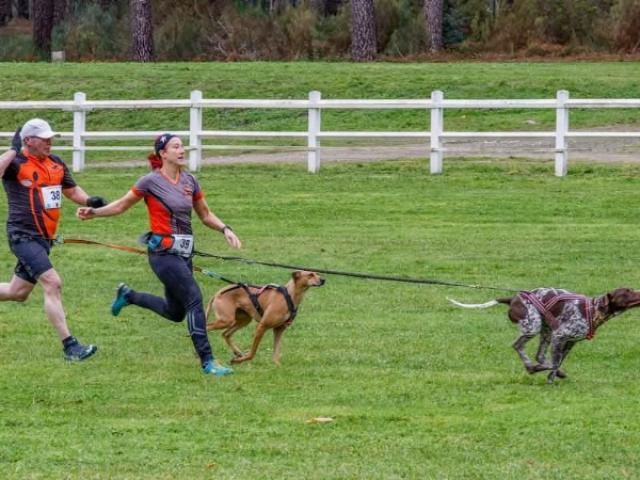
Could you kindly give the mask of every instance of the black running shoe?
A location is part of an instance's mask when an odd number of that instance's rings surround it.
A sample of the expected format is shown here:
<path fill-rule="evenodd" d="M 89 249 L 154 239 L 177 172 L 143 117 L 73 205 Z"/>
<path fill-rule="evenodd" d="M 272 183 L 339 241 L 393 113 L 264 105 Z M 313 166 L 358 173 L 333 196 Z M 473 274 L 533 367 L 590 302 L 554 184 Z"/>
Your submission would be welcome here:
<path fill-rule="evenodd" d="M 81 361 L 86 359 L 90 357 L 97 351 L 97 347 L 91 344 L 86 346 L 81 344 L 76 340 L 74 338 L 74 341 L 64 349 L 64 356 L 65 360 L 70 361 Z"/>

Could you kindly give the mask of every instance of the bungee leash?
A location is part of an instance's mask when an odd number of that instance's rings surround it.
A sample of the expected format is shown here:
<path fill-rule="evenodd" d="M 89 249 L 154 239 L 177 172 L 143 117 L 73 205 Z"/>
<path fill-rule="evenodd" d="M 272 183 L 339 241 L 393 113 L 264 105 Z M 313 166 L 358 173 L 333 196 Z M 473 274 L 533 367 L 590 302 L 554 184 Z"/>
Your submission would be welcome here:
<path fill-rule="evenodd" d="M 475 285 L 443 280 L 407 277 L 343 271 L 263 261 L 237 256 L 220 255 L 194 250 L 193 255 L 227 261 L 232 261 L 252 265 L 257 265 L 294 270 L 303 270 L 332 275 L 375 280 L 414 284 L 437 285 L 499 291 L 518 292 L 522 290 L 482 285 Z M 147 251 L 139 248 L 89 240 L 71 238 L 65 239 L 59 236 L 55 243 L 81 244 L 101 246 L 146 256 Z M 213 271 L 194 266 L 194 270 L 211 277 L 216 278 L 228 283 L 243 283 L 231 280 Z"/>
<path fill-rule="evenodd" d="M 194 255 L 228 261 L 234 261 L 247 264 L 251 264 L 296 270 L 304 270 L 333 275 L 376 280 L 388 281 L 404 283 L 437 285 L 470 288 L 502 291 L 519 292 L 522 290 L 491 286 L 474 285 L 442 280 L 383 275 L 343 271 L 302 266 L 263 261 L 236 256 L 229 256 L 212 254 L 196 250 L 193 251 Z"/>
<path fill-rule="evenodd" d="M 132 247 L 109 243 L 95 241 L 82 239 L 66 238 L 59 236 L 53 241 L 57 244 L 80 244 L 106 247 L 140 255 L 147 255 L 147 250 L 135 247 Z M 199 272 L 212 278 L 215 278 L 230 284 L 242 283 L 227 278 L 214 271 L 205 269 L 194 265 L 192 270 Z"/>

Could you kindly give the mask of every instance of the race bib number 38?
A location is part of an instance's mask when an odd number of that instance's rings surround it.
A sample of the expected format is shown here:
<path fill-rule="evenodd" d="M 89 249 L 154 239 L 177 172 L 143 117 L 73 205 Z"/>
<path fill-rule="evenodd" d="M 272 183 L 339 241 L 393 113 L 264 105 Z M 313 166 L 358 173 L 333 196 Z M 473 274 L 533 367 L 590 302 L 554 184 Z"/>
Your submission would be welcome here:
<path fill-rule="evenodd" d="M 62 195 L 61 188 L 60 184 L 56 186 L 43 187 L 41 188 L 43 199 L 45 209 L 57 209 L 61 207 Z"/>

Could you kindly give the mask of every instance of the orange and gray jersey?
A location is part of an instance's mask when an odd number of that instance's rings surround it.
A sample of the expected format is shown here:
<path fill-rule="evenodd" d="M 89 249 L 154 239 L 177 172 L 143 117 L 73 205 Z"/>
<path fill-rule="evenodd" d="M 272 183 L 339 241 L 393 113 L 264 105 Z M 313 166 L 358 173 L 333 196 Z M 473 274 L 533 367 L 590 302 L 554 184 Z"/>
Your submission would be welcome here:
<path fill-rule="evenodd" d="M 181 171 L 175 180 L 167 177 L 159 169 L 154 171 L 140 178 L 131 190 L 136 196 L 144 198 L 148 211 L 151 232 L 162 235 L 183 234 L 192 235 L 191 216 L 193 204 L 204 196 L 199 184 L 193 175 L 187 172 Z"/>
<path fill-rule="evenodd" d="M 64 162 L 58 157 L 53 155 L 41 160 L 27 154 L 18 154 L 5 171 L 3 177 L 3 183 L 8 199 L 8 212 L 7 229 L 8 233 L 20 232 L 46 239 L 54 239 L 61 211 L 62 190 L 77 186 Z"/>

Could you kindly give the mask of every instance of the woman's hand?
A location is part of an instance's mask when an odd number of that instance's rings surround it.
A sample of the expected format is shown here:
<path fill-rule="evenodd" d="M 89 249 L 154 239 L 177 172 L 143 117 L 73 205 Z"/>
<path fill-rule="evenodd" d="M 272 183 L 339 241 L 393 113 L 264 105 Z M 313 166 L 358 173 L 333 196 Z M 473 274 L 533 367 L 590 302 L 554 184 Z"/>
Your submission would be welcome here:
<path fill-rule="evenodd" d="M 78 208 L 76 213 L 76 217 L 81 220 L 88 220 L 94 218 L 95 218 L 95 209 L 91 207 L 82 207 Z"/>
<path fill-rule="evenodd" d="M 231 228 L 226 228 L 222 231 L 228 244 L 232 247 L 237 249 L 241 248 L 242 245 L 240 240 L 236 234 L 235 234 Z"/>

